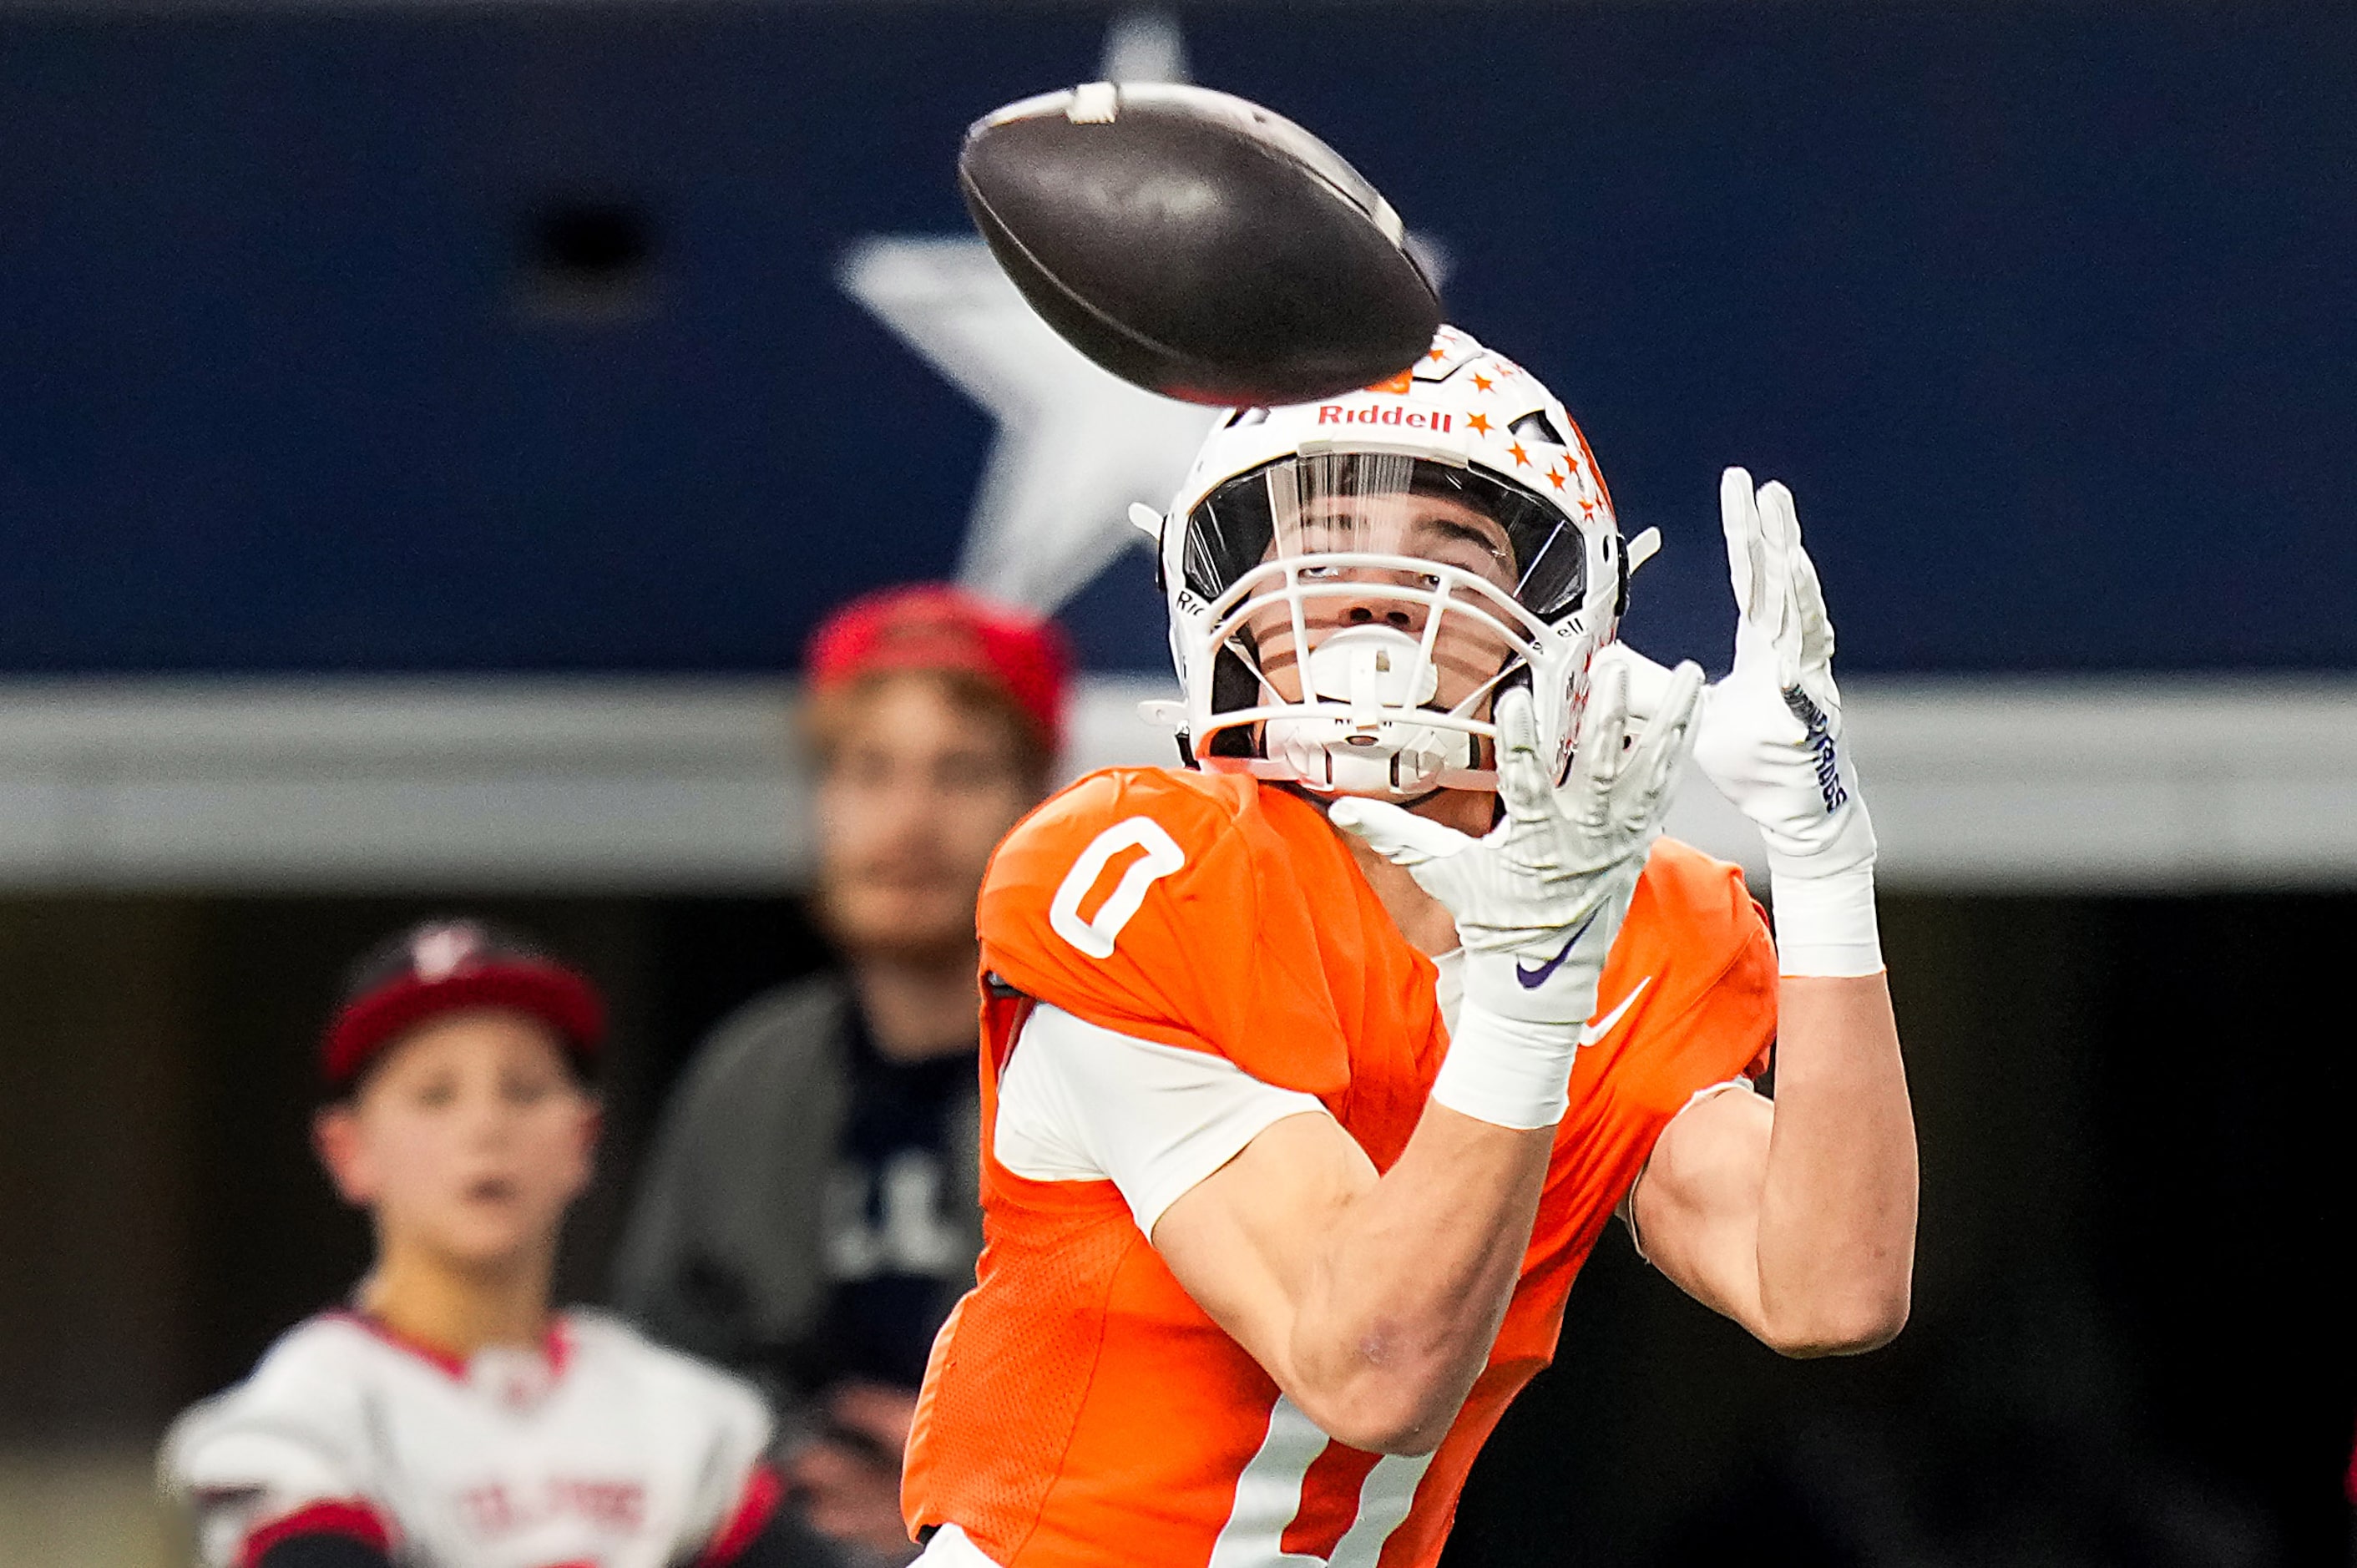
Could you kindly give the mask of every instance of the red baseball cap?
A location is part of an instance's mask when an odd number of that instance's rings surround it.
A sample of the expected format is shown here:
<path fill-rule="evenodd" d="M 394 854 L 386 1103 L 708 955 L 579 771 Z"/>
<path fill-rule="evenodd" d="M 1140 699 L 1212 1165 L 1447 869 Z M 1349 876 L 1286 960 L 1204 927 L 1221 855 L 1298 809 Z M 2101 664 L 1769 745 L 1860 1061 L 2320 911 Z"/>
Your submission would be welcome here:
<path fill-rule="evenodd" d="M 953 671 L 977 675 L 1001 690 L 1033 724 L 1051 750 L 1062 747 L 1064 695 L 1071 660 L 1066 639 L 1053 621 L 993 603 L 950 584 L 917 584 L 882 590 L 854 599 L 829 617 L 812 636 L 805 659 L 812 691 L 823 693 L 870 674 L 907 671 Z"/>
<path fill-rule="evenodd" d="M 557 1032 L 578 1066 L 593 1061 L 604 1041 L 606 1022 L 603 1001 L 588 978 L 554 959 L 519 934 L 471 919 L 439 919 L 412 927 L 373 948 L 352 967 L 340 1004 L 321 1040 L 321 1067 L 329 1090 L 340 1094 L 396 1037 L 446 1013 L 477 1007 L 511 1007 L 540 1020 Z"/>

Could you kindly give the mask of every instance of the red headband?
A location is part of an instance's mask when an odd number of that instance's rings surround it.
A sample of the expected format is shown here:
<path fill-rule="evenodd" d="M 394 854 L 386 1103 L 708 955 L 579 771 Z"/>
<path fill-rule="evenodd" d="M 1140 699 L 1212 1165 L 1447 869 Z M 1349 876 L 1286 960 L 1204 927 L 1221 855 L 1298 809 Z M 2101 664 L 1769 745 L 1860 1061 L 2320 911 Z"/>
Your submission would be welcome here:
<path fill-rule="evenodd" d="M 950 585 L 925 584 L 884 590 L 857 598 L 836 611 L 815 632 L 808 644 L 807 671 L 813 691 L 824 693 L 870 674 L 907 671 L 952 671 L 974 674 L 999 689 L 1030 719 L 1051 750 L 1062 746 L 1064 694 L 1071 660 L 1063 637 L 1053 622 L 999 607 Z"/>

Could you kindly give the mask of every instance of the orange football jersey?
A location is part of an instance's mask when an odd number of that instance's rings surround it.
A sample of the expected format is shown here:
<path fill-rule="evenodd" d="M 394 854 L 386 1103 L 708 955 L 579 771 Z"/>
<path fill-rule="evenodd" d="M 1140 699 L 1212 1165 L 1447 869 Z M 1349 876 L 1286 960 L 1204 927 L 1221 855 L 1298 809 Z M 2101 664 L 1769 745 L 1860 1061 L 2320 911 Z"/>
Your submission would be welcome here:
<path fill-rule="evenodd" d="M 903 1500 L 912 1530 L 953 1522 L 1001 1568 L 1100 1568 L 1115 1562 L 1165 1568 L 1427 1568 L 1438 1559 L 1468 1468 L 1511 1399 L 1553 1355 L 1569 1283 L 1665 1126 L 1697 1090 L 1763 1066 L 1774 1029 L 1777 968 L 1764 923 L 1735 869 L 1666 839 L 1655 846 L 1601 982 L 1601 1015 L 1629 1003 L 1612 1029 L 1580 1052 L 1522 1278 L 1487 1367 L 1443 1444 L 1426 1457 L 1380 1456 L 1330 1442 L 1190 1299 L 1146 1241 L 1111 1181 L 1031 1181 L 1001 1165 L 991 1149 L 996 1083 L 1034 998 L 1126 1036 L 1221 1055 L 1267 1083 L 1316 1095 L 1383 1170 L 1400 1157 L 1447 1047 L 1431 961 L 1409 947 L 1322 813 L 1287 790 L 1234 775 L 1121 768 L 1085 778 L 1025 820 L 996 854 L 978 905 L 984 970 L 1005 982 L 984 1003 L 984 1198 L 986 1243 L 977 1281 L 936 1339 L 909 1453 Z"/>

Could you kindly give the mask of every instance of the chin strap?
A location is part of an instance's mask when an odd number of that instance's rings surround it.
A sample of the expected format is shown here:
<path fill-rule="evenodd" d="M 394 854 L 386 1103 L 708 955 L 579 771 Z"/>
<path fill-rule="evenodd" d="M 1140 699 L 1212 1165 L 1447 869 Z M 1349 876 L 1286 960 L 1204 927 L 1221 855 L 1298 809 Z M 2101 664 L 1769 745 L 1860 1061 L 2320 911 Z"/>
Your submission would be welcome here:
<path fill-rule="evenodd" d="M 1186 753 L 1187 766 L 1211 771 L 1243 773 L 1268 782 L 1296 785 L 1329 800 L 1347 797 L 1389 800 L 1395 803 L 1425 800 L 1447 789 L 1491 794 L 1497 789 L 1495 770 L 1476 768 L 1443 769 L 1432 776 L 1430 787 L 1412 796 L 1386 792 L 1379 794 L 1352 790 L 1307 779 L 1299 771 L 1282 763 L 1259 757 L 1194 758 L 1190 746 Z"/>
<path fill-rule="evenodd" d="M 1149 723 L 1172 724 L 1179 764 L 1188 769 L 1246 773 L 1269 782 L 1299 787 L 1309 793 L 1329 800 L 1356 793 L 1306 779 L 1299 769 L 1260 755 L 1200 757 L 1194 748 L 1192 732 L 1178 722 L 1185 713 L 1182 703 L 1163 700 L 1152 700 L 1139 703 L 1139 716 Z M 1446 789 L 1494 794 L 1498 788 L 1496 769 L 1486 768 L 1441 768 L 1433 774 L 1431 787 L 1412 796 L 1387 794 L 1363 796 L 1408 805 L 1428 800 Z M 1265 746 L 1265 737 L 1255 737 L 1255 744 Z M 1469 737 L 1477 752 L 1479 742 Z"/>
<path fill-rule="evenodd" d="M 1324 811 L 1339 800 L 1358 798 L 1329 791 L 1321 791 L 1297 779 L 1275 780 L 1279 788 Z M 1437 786 L 1415 797 L 1395 799 L 1386 798 L 1387 803 L 1410 811 L 1439 796 L 1448 786 Z"/>

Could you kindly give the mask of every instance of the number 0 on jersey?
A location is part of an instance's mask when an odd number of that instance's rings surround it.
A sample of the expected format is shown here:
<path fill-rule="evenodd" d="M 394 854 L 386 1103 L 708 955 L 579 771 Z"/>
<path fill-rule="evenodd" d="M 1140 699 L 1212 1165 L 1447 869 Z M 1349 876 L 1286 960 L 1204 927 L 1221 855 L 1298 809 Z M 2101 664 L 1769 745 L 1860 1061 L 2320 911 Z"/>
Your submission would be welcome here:
<path fill-rule="evenodd" d="M 1104 830 L 1084 849 L 1057 889 L 1049 910 L 1049 924 L 1056 934 L 1088 956 L 1103 961 L 1113 956 L 1118 934 L 1138 910 L 1152 883 L 1183 867 L 1185 855 L 1168 833 L 1151 819 L 1140 816 L 1125 819 Z M 1082 919 L 1080 908 L 1115 854 L 1133 848 L 1145 851 L 1126 869 L 1116 886 L 1091 918 Z"/>

